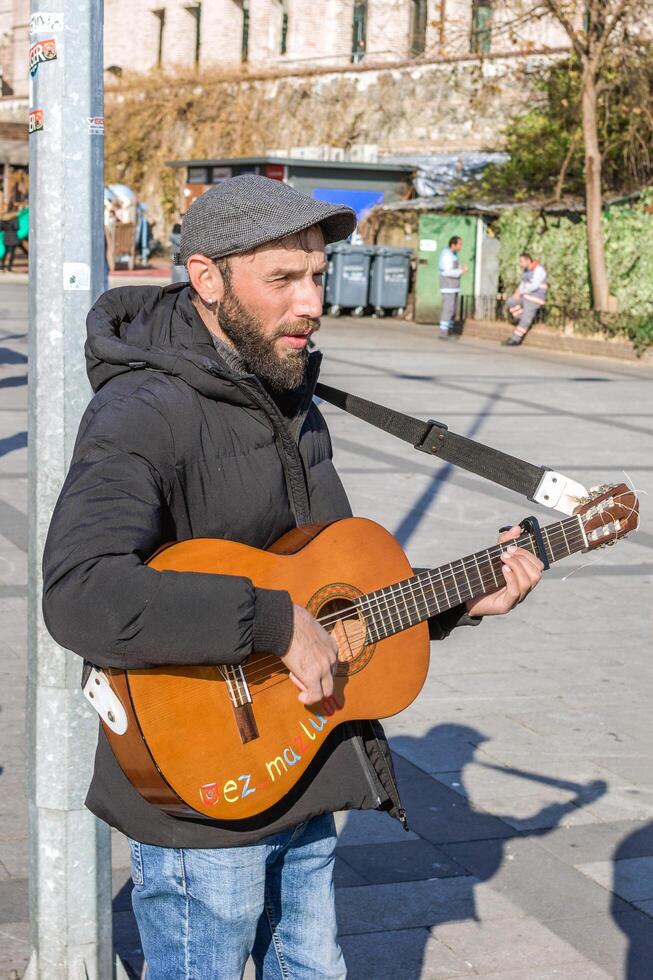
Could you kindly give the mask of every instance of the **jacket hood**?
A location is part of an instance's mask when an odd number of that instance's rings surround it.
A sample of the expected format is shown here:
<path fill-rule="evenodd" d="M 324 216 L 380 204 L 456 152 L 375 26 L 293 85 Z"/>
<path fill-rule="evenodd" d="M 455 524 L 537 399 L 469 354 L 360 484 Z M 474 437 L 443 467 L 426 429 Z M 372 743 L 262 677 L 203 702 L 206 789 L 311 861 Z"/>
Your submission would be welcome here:
<path fill-rule="evenodd" d="M 252 374 L 236 374 L 217 353 L 210 334 L 191 302 L 188 286 L 182 282 L 164 286 L 130 286 L 114 288 L 104 293 L 92 307 L 87 317 L 87 338 L 85 349 L 87 373 L 95 393 L 112 378 L 131 370 L 154 370 L 181 378 L 204 395 L 238 404 L 246 404 L 251 401 L 242 382 L 255 380 Z M 314 352 L 309 355 L 308 381 L 313 391 L 322 355 Z"/>

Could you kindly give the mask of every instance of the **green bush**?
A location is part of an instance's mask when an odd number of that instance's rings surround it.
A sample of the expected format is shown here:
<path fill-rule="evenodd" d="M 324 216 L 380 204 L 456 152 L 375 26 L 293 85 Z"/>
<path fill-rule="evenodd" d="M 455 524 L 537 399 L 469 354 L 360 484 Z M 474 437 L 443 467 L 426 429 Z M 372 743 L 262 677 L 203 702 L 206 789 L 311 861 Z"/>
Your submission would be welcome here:
<path fill-rule="evenodd" d="M 476 182 L 460 181 L 450 196 L 451 203 L 548 200 L 557 195 L 557 186 L 561 171 L 565 171 L 560 194 L 582 197 L 584 193 L 584 150 L 581 126 L 581 67 L 577 58 L 572 57 L 547 66 L 535 80 L 534 91 L 528 111 L 521 110 L 508 120 L 503 135 L 503 147 L 510 157 L 505 163 L 488 165 Z M 649 44 L 630 44 L 619 56 L 611 54 L 602 70 L 598 117 L 598 135 L 602 158 L 602 185 L 605 193 L 624 194 L 647 185 L 653 178 L 653 47 Z"/>
<path fill-rule="evenodd" d="M 560 310 L 583 331 L 628 337 L 640 352 L 653 343 L 653 194 L 649 192 L 635 205 L 614 206 L 606 212 L 603 219 L 606 247 L 606 258 L 611 291 L 617 297 L 619 313 L 611 316 L 600 315 L 592 313 L 585 219 L 582 215 L 545 215 L 540 212 L 521 208 L 505 212 L 499 220 L 497 229 L 500 237 L 500 274 L 505 293 L 510 293 L 519 282 L 518 255 L 525 250 L 544 264 L 549 274 L 548 307 Z"/>

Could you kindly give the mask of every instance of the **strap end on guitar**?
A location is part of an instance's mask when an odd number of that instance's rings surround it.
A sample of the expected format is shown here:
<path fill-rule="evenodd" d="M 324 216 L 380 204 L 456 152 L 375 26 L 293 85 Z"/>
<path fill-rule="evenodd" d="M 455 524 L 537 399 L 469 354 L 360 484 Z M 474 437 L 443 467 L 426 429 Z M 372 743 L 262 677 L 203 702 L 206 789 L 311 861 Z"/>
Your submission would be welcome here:
<path fill-rule="evenodd" d="M 586 488 L 578 482 L 556 471 L 547 469 L 544 472 L 539 484 L 530 499 L 542 506 L 557 510 L 572 517 L 581 503 L 589 498 L 589 494 Z"/>

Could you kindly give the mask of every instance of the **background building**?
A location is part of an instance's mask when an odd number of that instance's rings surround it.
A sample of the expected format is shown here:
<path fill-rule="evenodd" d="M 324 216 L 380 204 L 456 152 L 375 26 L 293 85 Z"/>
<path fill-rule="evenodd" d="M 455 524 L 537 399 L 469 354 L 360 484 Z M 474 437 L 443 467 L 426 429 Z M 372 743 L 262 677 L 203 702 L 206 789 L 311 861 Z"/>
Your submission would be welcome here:
<path fill-rule="evenodd" d="M 554 24 L 546 20 L 520 27 L 515 25 L 513 3 L 496 0 L 310 0 L 140 0 L 105 0 L 105 69 L 108 73 L 147 72 L 158 67 L 184 69 L 246 66 L 249 70 L 346 66 L 353 64 L 404 62 L 408 60 L 504 54 L 523 55 L 538 50 L 568 48 L 566 35 Z M 5 118 L 14 100 L 25 100 L 29 94 L 27 65 L 29 0 L 0 0 L 0 67 Z"/>

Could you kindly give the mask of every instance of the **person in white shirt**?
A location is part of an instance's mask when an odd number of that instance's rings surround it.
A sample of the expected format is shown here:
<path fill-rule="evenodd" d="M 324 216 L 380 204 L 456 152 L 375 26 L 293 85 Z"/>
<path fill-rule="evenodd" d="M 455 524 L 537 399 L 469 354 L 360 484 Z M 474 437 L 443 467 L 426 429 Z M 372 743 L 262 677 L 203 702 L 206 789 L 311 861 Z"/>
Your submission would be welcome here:
<path fill-rule="evenodd" d="M 511 336 L 502 343 L 506 346 L 519 346 L 531 327 L 539 310 L 545 304 L 548 287 L 547 272 L 543 265 L 526 253 L 522 253 L 519 257 L 519 262 L 522 273 L 520 283 L 515 293 L 507 302 L 507 308 L 509 312 L 517 321 Z"/>
<path fill-rule="evenodd" d="M 439 335 L 441 339 L 446 339 L 452 334 L 457 310 L 457 302 L 460 291 L 460 279 L 463 274 L 468 271 L 468 267 L 460 264 L 458 258 L 463 242 L 459 236 L 454 236 L 449 240 L 448 247 L 442 250 L 439 259 L 440 289 L 442 300 L 439 329 Z"/>

